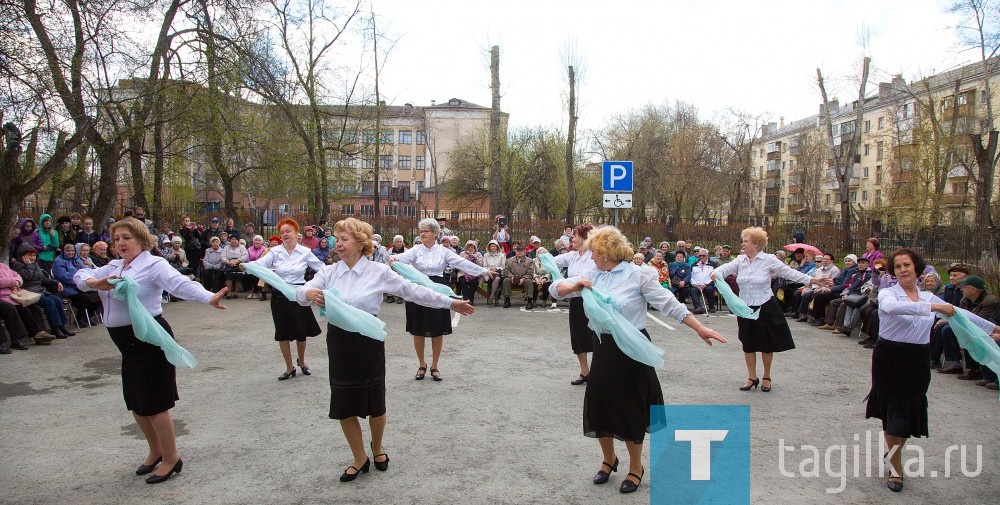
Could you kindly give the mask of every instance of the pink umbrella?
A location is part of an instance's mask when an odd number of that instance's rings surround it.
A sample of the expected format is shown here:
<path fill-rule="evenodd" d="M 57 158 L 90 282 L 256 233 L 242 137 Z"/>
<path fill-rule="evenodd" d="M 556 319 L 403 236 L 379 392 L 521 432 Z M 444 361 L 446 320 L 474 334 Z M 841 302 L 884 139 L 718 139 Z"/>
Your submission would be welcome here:
<path fill-rule="evenodd" d="M 814 246 L 808 244 L 800 243 L 792 243 L 784 246 L 783 248 L 788 251 L 793 252 L 798 249 L 802 249 L 806 251 L 812 251 L 816 256 L 820 256 L 824 253 L 820 249 Z"/>

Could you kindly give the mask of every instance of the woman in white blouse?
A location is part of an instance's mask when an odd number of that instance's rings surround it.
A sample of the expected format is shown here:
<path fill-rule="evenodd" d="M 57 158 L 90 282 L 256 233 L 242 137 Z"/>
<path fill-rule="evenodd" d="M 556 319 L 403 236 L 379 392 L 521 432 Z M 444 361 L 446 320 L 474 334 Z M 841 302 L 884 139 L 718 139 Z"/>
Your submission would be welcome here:
<path fill-rule="evenodd" d="M 747 382 L 739 389 L 747 391 L 760 385 L 761 391 L 768 392 L 772 387 L 770 372 L 774 353 L 794 349 L 794 343 L 782 309 L 773 295 L 771 288 L 772 274 L 802 284 L 810 283 L 820 286 L 831 286 L 832 279 L 810 276 L 792 269 L 774 256 L 763 252 L 768 240 L 767 233 L 759 227 L 751 227 L 741 231 L 742 253 L 736 259 L 714 270 L 711 277 L 714 282 L 736 273 L 736 280 L 739 287 L 739 298 L 752 309 L 760 308 L 758 320 L 738 318 L 739 339 L 742 343 L 748 375 Z M 756 368 L 756 355 L 759 351 L 763 364 L 763 377 L 758 379 Z"/>
<path fill-rule="evenodd" d="M 387 259 L 389 265 L 396 261 L 411 265 L 437 283 L 446 284 L 443 275 L 446 268 L 462 271 L 471 275 L 480 276 L 489 272 L 485 268 L 462 258 L 451 248 L 436 243 L 436 239 L 441 227 L 435 219 L 425 218 L 418 222 L 418 227 L 420 242 L 401 254 L 394 254 Z M 439 368 L 439 360 L 443 344 L 443 335 L 451 334 L 451 315 L 448 309 L 429 309 L 408 301 L 405 306 L 406 310 L 406 331 L 413 336 L 413 341 L 419 364 L 415 380 L 423 380 L 427 369 L 424 353 L 425 349 L 425 338 L 431 338 L 432 350 L 431 376 L 434 381 L 443 381 Z"/>
<path fill-rule="evenodd" d="M 236 299 L 243 280 L 244 273 L 241 271 L 240 266 L 248 261 L 248 252 L 246 247 L 240 243 L 240 239 L 238 235 L 231 235 L 227 244 L 222 250 L 222 258 L 225 274 L 225 285 L 228 289 L 230 293 L 228 298 Z"/>
<path fill-rule="evenodd" d="M 294 300 L 289 300 L 278 290 L 271 290 L 270 307 L 275 328 L 274 339 L 279 342 L 279 346 L 286 368 L 285 372 L 278 377 L 279 382 L 296 376 L 296 369 L 292 362 L 290 344 L 291 340 L 296 342 L 297 356 L 296 362 L 304 375 L 312 375 L 305 358 L 306 339 L 320 334 L 321 330 L 310 307 L 302 307 Z M 299 225 L 294 219 L 284 218 L 278 224 L 278 228 L 281 244 L 270 248 L 269 254 L 263 256 L 253 263 L 272 270 L 283 280 L 294 287 L 305 284 L 304 276 L 308 267 L 318 271 L 325 266 L 307 247 L 298 243 Z"/>
<path fill-rule="evenodd" d="M 918 273 L 923 273 L 926 263 L 915 251 L 905 248 L 894 251 L 889 260 L 898 281 L 894 286 L 880 289 L 878 293 L 879 337 L 874 347 L 872 358 L 872 388 L 867 399 L 866 418 L 882 419 L 882 427 L 889 458 L 891 476 L 887 484 L 892 491 L 899 492 L 903 487 L 901 456 L 903 446 L 909 437 L 928 437 L 927 390 L 930 382 L 929 347 L 930 332 L 935 320 L 935 313 L 951 316 L 959 309 L 927 291 L 920 290 L 917 285 Z M 998 331 L 997 326 L 966 311 L 962 311 L 968 319 L 988 333 Z"/>
<path fill-rule="evenodd" d="M 588 356 L 593 350 L 594 332 L 588 327 L 589 321 L 584 311 L 582 298 L 575 297 L 570 299 L 569 308 L 569 326 L 572 352 L 577 356 L 580 370 L 579 377 L 571 381 L 571 385 L 581 385 L 587 382 L 589 373 Z M 562 268 L 567 268 L 567 277 L 575 277 L 582 276 L 596 269 L 591 253 L 585 246 L 588 235 L 593 228 L 592 224 L 580 224 L 573 229 L 571 241 L 573 247 L 572 251 L 553 257 L 556 265 Z"/>
<path fill-rule="evenodd" d="M 648 365 L 633 360 L 621 351 L 611 334 L 603 334 L 600 339 L 593 335 L 593 356 L 584 399 L 583 427 L 584 435 L 598 439 L 604 459 L 593 480 L 597 485 L 607 482 L 611 473 L 617 470 L 619 461 L 615 454 L 614 439 L 625 441 L 629 457 L 629 476 L 621 482 L 620 492 L 635 492 L 644 474 L 641 456 L 645 434 L 649 432 L 650 406 L 663 404 L 663 397 L 656 371 Z M 645 328 L 647 303 L 666 317 L 672 318 L 691 328 L 710 346 L 712 339 L 725 343 L 726 339 L 715 331 L 704 326 L 666 289 L 661 286 L 655 270 L 630 263 L 633 252 L 624 236 L 614 227 L 606 226 L 591 230 L 586 245 L 592 256 L 596 269 L 553 283 L 549 290 L 554 296 L 580 298 L 583 288 L 599 288 L 611 294 L 618 311 L 648 338 Z"/>
<path fill-rule="evenodd" d="M 180 273 L 162 258 L 151 255 L 149 251 L 155 246 L 156 237 L 151 234 L 145 224 L 133 218 L 126 218 L 112 224 L 109 230 L 120 258 L 99 269 L 79 269 L 73 280 L 82 291 L 98 291 L 103 305 L 104 323 L 112 339 L 122 354 L 122 383 L 126 407 L 131 411 L 149 446 L 149 451 L 144 462 L 136 471 L 137 475 L 153 473 L 146 481 L 151 484 L 168 480 L 173 473 L 180 473 L 183 463 L 177 452 L 173 421 L 169 411 L 178 399 L 174 364 L 169 363 L 160 347 L 139 340 L 134 333 L 127 300 L 118 300 L 113 297 L 113 286 L 109 280 L 128 276 L 139 285 L 138 300 L 167 332 L 173 335 L 171 328 L 162 316 L 161 293 L 165 291 L 184 300 L 206 303 L 223 310 L 220 301 L 227 292 L 225 288 L 214 294 Z"/>
<path fill-rule="evenodd" d="M 499 300 L 498 295 L 502 280 L 502 272 L 506 262 L 506 256 L 502 251 L 499 244 L 496 240 L 491 240 L 488 245 L 486 254 L 483 255 L 484 267 L 488 269 L 488 275 L 486 282 L 489 287 L 489 291 L 487 301 L 487 306 L 492 302 L 495 306 L 499 306 Z"/>
<path fill-rule="evenodd" d="M 327 343 L 330 366 L 331 399 L 329 417 L 339 420 L 353 455 L 353 462 L 339 479 L 343 482 L 354 480 L 360 472 L 369 472 L 370 461 L 363 443 L 359 418 L 369 417 L 372 452 L 376 469 L 386 471 L 389 461 L 382 443 L 386 423 L 385 352 L 384 342 L 328 324 L 327 331 Z M 325 303 L 323 290 L 335 289 L 343 302 L 376 316 L 379 312 L 383 294 L 392 294 L 422 306 L 455 311 L 469 315 L 476 309 L 466 301 L 453 299 L 429 289 L 407 281 L 385 265 L 365 258 L 373 251 L 372 226 L 354 218 L 348 218 L 335 224 L 336 249 L 341 261 L 323 268 L 308 282 L 297 290 L 296 299 L 301 306 L 313 303 L 322 307 Z"/>

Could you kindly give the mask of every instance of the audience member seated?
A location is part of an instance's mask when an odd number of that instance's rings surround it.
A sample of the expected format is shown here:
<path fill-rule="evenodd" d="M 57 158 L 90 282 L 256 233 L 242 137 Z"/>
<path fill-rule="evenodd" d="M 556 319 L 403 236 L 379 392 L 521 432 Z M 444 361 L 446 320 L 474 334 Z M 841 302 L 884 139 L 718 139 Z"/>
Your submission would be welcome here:
<path fill-rule="evenodd" d="M 62 253 L 55 258 L 52 274 L 55 280 L 62 284 L 63 288 L 61 292 L 62 297 L 70 300 L 76 312 L 78 327 L 81 321 L 92 321 L 97 319 L 97 314 L 102 310 L 102 304 L 96 292 L 82 292 L 77 289 L 73 277 L 77 271 L 84 267 L 82 260 L 76 257 L 76 248 L 74 244 L 68 243 L 63 246 Z"/>
<path fill-rule="evenodd" d="M 226 287 L 229 288 L 228 299 L 236 299 L 239 293 L 243 280 L 243 273 L 240 266 L 248 261 L 248 253 L 246 247 L 240 244 L 238 235 L 233 235 L 229 237 L 229 243 L 222 249 L 221 256 L 225 282 Z"/>
<path fill-rule="evenodd" d="M 497 240 L 491 240 L 488 245 L 486 254 L 483 255 L 483 266 L 489 270 L 486 281 L 488 291 L 487 298 L 487 305 L 491 304 L 499 305 L 499 298 L 500 288 L 503 278 L 503 270 L 506 264 L 507 259 Z"/>
<path fill-rule="evenodd" d="M 669 263 L 664 260 L 664 256 L 662 251 L 658 250 L 653 253 L 653 259 L 648 264 L 658 272 L 658 281 L 663 288 L 670 289 L 670 272 Z"/>
<path fill-rule="evenodd" d="M 983 379 L 980 364 L 973 359 L 966 350 L 960 350 L 957 339 L 949 324 L 945 324 L 941 329 L 941 338 L 943 343 L 946 360 L 946 366 L 939 372 L 946 374 L 957 374 L 959 379 L 977 381 Z M 990 318 L 1000 305 L 1000 299 L 987 291 L 984 280 L 977 276 L 967 276 L 960 282 L 962 298 L 958 306 L 986 319 Z M 965 371 L 957 358 L 964 354 L 965 361 Z"/>
<path fill-rule="evenodd" d="M 223 278 L 223 267 L 221 241 L 220 237 L 214 236 L 209 239 L 209 248 L 205 251 L 203 259 L 202 276 L 202 282 L 205 288 L 210 291 L 215 292 L 220 291 Z"/>
<path fill-rule="evenodd" d="M 828 288 L 822 287 L 813 290 L 813 294 L 812 309 L 809 315 L 809 324 L 815 326 L 821 326 L 826 324 L 826 313 L 828 305 L 832 300 L 841 296 L 844 291 L 850 286 L 850 282 L 854 279 L 858 269 L 857 264 L 857 256 L 853 254 L 848 254 L 844 259 L 845 268 L 834 279 L 834 285 Z"/>
<path fill-rule="evenodd" d="M 883 289 L 886 289 L 896 284 L 896 280 L 888 268 L 888 261 L 884 258 L 880 258 L 874 262 L 873 282 L 874 288 L 869 294 L 869 302 L 861 309 L 860 326 L 861 339 L 858 343 L 866 348 L 873 348 L 878 339 L 878 334 L 880 325 L 878 311 L 878 292 Z"/>
<path fill-rule="evenodd" d="M 692 270 L 690 264 L 687 262 L 686 253 L 682 250 L 685 245 L 684 240 L 677 243 L 679 248 L 674 255 L 675 261 L 669 264 L 671 290 L 679 302 L 684 303 L 690 295 L 691 274 Z"/>
<path fill-rule="evenodd" d="M 534 306 L 530 300 L 533 298 L 534 263 L 532 259 L 527 258 L 524 245 L 515 243 L 514 250 L 514 256 L 507 259 L 503 272 L 504 279 L 502 285 L 504 300 L 503 306 L 506 308 L 510 307 L 510 298 L 513 287 L 520 287 L 524 289 L 525 297 L 528 301 L 527 308 L 530 309 Z"/>
<path fill-rule="evenodd" d="M 459 271 L 457 274 L 457 285 L 462 299 L 469 301 L 471 305 L 474 305 L 475 292 L 479 285 L 481 280 L 479 276 L 470 274 L 466 272 Z M 484 261 L 483 257 L 478 251 L 478 244 L 473 240 L 469 240 L 465 245 L 465 250 L 459 255 L 464 259 L 466 259 L 473 263 L 480 266 L 484 266 Z"/>
<path fill-rule="evenodd" d="M 42 298 L 31 307 L 39 306 L 43 310 L 53 334 L 58 338 L 65 338 L 76 334 L 66 327 L 68 320 L 64 310 L 62 298 L 54 293 L 62 293 L 63 287 L 61 283 L 51 278 L 41 267 L 37 262 L 38 254 L 34 247 L 26 244 L 19 249 L 18 261 L 14 265 L 14 270 L 21 278 L 23 282 L 22 289 L 40 294 Z"/>
<path fill-rule="evenodd" d="M 704 314 L 706 310 L 706 305 L 708 313 L 715 313 L 717 305 L 716 289 L 711 278 L 711 276 L 716 266 L 709 261 L 709 253 L 707 249 L 699 248 L 697 254 L 697 261 L 692 267 L 691 280 L 691 293 L 694 309 L 691 313 L 698 314 Z"/>

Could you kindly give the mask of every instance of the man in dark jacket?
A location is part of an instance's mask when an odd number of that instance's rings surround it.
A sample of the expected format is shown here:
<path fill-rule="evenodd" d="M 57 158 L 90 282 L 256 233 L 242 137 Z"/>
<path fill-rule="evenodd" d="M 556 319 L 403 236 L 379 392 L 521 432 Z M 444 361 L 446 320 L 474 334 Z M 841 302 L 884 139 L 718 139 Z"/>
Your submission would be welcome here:
<path fill-rule="evenodd" d="M 846 283 L 844 289 L 839 296 L 830 301 L 825 314 L 825 324 L 818 328 L 823 329 L 836 330 L 843 325 L 843 321 L 846 311 L 846 307 L 845 303 L 848 296 L 855 295 L 861 295 L 861 290 L 864 284 L 870 280 L 873 272 L 869 268 L 869 262 L 867 258 L 862 257 L 857 260 L 858 268 Z"/>
<path fill-rule="evenodd" d="M 821 287 L 813 291 L 813 308 L 809 315 L 809 324 L 813 326 L 820 326 L 825 324 L 827 307 L 832 300 L 840 297 L 845 289 L 849 289 L 850 284 L 858 270 L 857 263 L 857 256 L 853 254 L 848 254 L 844 259 L 845 268 L 834 279 L 834 285 L 829 288 L 825 288 Z"/>
<path fill-rule="evenodd" d="M 945 325 L 941 330 L 942 341 L 944 345 L 945 367 L 938 372 L 946 374 L 957 374 L 960 380 L 983 380 L 980 364 L 971 358 L 968 352 L 960 349 L 957 339 L 950 325 Z M 1000 304 L 1000 300 L 997 296 L 987 292 L 984 280 L 977 276 L 967 276 L 959 284 L 963 298 L 959 303 L 959 307 L 969 311 L 985 319 L 989 319 Z M 961 363 L 957 359 L 963 352 L 967 371 L 962 369 Z"/>

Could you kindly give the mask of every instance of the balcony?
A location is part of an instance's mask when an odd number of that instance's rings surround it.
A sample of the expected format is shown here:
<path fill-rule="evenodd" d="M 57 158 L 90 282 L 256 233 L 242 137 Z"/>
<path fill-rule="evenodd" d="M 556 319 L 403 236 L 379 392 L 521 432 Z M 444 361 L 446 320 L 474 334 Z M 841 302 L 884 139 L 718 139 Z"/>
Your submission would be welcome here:
<path fill-rule="evenodd" d="M 781 154 L 780 150 L 776 150 L 778 151 L 768 152 L 765 159 L 770 160 L 780 160 L 781 156 Z"/>
<path fill-rule="evenodd" d="M 779 187 L 779 182 L 776 180 L 771 179 L 773 180 L 767 180 L 765 183 L 765 188 L 769 190 L 771 189 L 775 189 Z"/>
<path fill-rule="evenodd" d="M 787 190 L 788 194 L 797 194 L 801 192 L 801 188 L 799 185 L 795 184 L 789 184 Z"/>
<path fill-rule="evenodd" d="M 860 184 L 860 178 L 858 177 L 851 177 L 848 183 L 849 187 L 855 188 L 859 186 Z"/>

